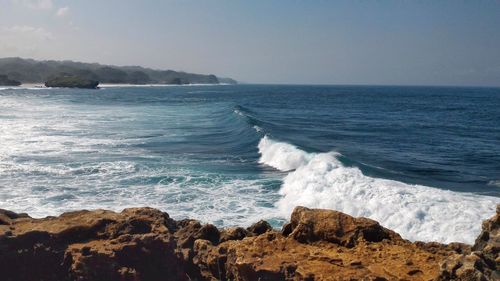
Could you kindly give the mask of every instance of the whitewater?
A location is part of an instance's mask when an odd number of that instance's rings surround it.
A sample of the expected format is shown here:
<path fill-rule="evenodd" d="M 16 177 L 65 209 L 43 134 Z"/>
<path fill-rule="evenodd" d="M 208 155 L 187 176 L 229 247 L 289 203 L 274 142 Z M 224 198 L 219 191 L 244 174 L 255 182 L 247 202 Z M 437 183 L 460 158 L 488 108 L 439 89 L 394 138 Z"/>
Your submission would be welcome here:
<path fill-rule="evenodd" d="M 259 143 L 258 147 L 261 154 L 260 162 L 273 167 L 279 170 L 289 172 L 284 179 L 279 193 L 282 197 L 276 204 L 279 214 L 284 217 L 288 217 L 296 206 L 337 210 L 356 217 L 367 217 L 378 221 L 385 227 L 396 231 L 406 239 L 424 241 L 439 241 L 444 243 L 457 242 L 473 243 L 475 238 L 480 232 L 481 226 L 478 222 L 495 214 L 496 206 L 500 201 L 496 198 L 471 194 L 465 194 L 418 185 L 409 185 L 398 181 L 367 177 L 357 167 L 346 167 L 337 158 L 339 154 L 335 152 L 323 153 L 308 153 L 290 144 L 273 140 L 266 136 Z"/>

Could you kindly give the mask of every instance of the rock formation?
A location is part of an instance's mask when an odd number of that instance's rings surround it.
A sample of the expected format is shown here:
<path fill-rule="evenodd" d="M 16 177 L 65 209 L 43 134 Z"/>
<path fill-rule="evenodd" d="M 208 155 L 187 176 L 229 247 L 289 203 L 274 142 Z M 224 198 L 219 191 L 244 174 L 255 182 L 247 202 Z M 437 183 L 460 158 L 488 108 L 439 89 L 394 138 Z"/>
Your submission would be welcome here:
<path fill-rule="evenodd" d="M 448 257 L 442 265 L 439 280 L 475 280 L 479 281 L 486 280 L 500 280 L 500 258 L 499 254 L 500 250 L 500 205 L 497 205 L 496 215 L 490 219 L 483 222 L 482 231 L 476 240 L 472 248 L 472 252 L 468 253 L 458 254 Z"/>
<path fill-rule="evenodd" d="M 336 211 L 297 207 L 292 214 L 290 223 L 286 224 L 281 231 L 274 230 L 267 222 L 261 221 L 247 228 L 240 227 L 221 229 L 189 219 L 177 221 L 170 218 L 168 214 L 152 208 L 138 208 L 126 209 L 119 213 L 102 210 L 69 212 L 57 217 L 34 219 L 25 214 L 18 214 L 0 209 L 0 280 L 59 280 L 226 280 L 460 280 L 498 280 L 499 214 L 483 224 L 483 231 L 473 247 L 456 243 L 446 245 L 435 243 L 411 242 L 403 239 L 396 233 L 381 226 L 375 221 L 364 218 L 355 218 Z"/>

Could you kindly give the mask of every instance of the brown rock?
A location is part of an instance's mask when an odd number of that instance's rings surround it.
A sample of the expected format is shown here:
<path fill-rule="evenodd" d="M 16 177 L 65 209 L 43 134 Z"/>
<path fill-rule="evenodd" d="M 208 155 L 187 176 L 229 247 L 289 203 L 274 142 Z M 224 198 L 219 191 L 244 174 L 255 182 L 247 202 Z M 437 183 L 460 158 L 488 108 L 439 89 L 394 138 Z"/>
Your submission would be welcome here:
<path fill-rule="evenodd" d="M 10 225 L 13 219 L 25 218 L 29 217 L 27 214 L 23 213 L 19 214 L 14 212 L 2 209 L 0 209 L 0 225 Z"/>
<path fill-rule="evenodd" d="M 385 239 L 389 240 L 394 239 L 401 240 L 401 237 L 396 233 L 383 227 L 377 222 L 373 220 L 365 218 L 355 218 L 340 212 L 329 210 L 314 210 L 303 207 L 296 207 L 292 213 L 290 225 L 285 228 L 284 234 L 290 232 L 289 235 L 298 241 L 305 243 L 317 241 L 326 241 L 349 247 L 353 247 L 359 239 L 369 242 L 379 242 Z"/>
<path fill-rule="evenodd" d="M 241 227 L 233 227 L 235 228 L 231 228 L 223 229 L 220 234 L 220 243 L 232 240 L 241 240 L 251 234 L 249 231 Z"/>
<path fill-rule="evenodd" d="M 500 280 L 500 264 L 499 260 L 500 240 L 500 205 L 497 205 L 496 215 L 490 219 L 483 222 L 482 227 L 482 231 L 476 240 L 472 248 L 473 252 L 465 251 L 463 253 L 450 256 L 441 264 L 441 270 L 437 280 L 475 280 L 479 281 L 488 280 Z"/>
<path fill-rule="evenodd" d="M 270 224 L 266 221 L 262 220 L 254 224 L 247 228 L 247 231 L 255 235 L 259 235 L 272 230 L 272 228 Z"/>
<path fill-rule="evenodd" d="M 177 280 L 184 278 L 185 273 L 179 265 L 181 262 L 175 253 L 176 248 L 172 236 L 167 234 L 145 234 L 141 235 L 124 235 L 120 237 L 119 241 L 109 240 L 98 240 L 86 243 L 81 243 L 70 245 L 66 251 L 65 260 L 66 264 L 71 264 L 70 273 L 71 279 L 76 280 L 164 280 L 164 276 L 170 276 Z"/>

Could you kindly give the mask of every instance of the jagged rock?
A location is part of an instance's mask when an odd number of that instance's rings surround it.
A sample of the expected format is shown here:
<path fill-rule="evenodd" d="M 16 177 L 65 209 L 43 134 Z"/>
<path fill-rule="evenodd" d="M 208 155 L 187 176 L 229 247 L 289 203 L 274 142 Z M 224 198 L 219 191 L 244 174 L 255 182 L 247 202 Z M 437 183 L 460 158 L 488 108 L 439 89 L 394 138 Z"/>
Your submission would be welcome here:
<path fill-rule="evenodd" d="M 214 226 L 210 224 L 203 225 L 199 222 L 195 220 L 181 220 L 177 225 L 178 230 L 175 234 L 181 248 L 189 248 L 193 247 L 194 241 L 198 239 L 202 239 L 207 240 L 214 244 L 218 244 L 220 236 L 219 230 Z"/>
<path fill-rule="evenodd" d="M 358 239 L 362 239 L 369 242 L 379 242 L 385 239 L 402 239 L 397 233 L 383 227 L 377 222 L 373 220 L 365 218 L 355 218 L 340 212 L 329 210 L 313 210 L 303 207 L 296 207 L 291 216 L 291 221 L 289 225 L 285 226 L 283 234 L 288 234 L 298 241 L 303 242 L 326 241 L 349 247 L 353 247 Z"/>
<path fill-rule="evenodd" d="M 475 251 L 480 251 L 491 260 L 494 260 L 498 258 L 500 250 L 500 205 L 498 205 L 496 211 L 496 215 L 492 218 L 483 222 L 482 227 L 482 231 L 476 240 L 474 245 L 472 249 Z"/>
<path fill-rule="evenodd" d="M 249 231 L 241 227 L 233 227 L 235 228 L 231 228 L 223 229 L 220 234 L 220 243 L 232 240 L 241 240 L 251 234 Z"/>
<path fill-rule="evenodd" d="M 498 263 L 498 216 L 483 225 L 483 232 L 474 246 L 474 252 L 465 244 L 413 243 L 403 239 L 395 233 L 380 226 L 377 222 L 362 218 L 354 218 L 336 211 L 301 208 L 295 209 L 290 223 L 280 232 L 275 230 L 265 221 L 258 222 L 247 229 L 239 227 L 220 230 L 210 224 L 202 224 L 195 220 L 175 221 L 166 213 L 150 208 L 130 208 L 118 213 L 102 210 L 69 212 L 56 217 L 34 219 L 25 214 L 20 214 L 0 209 L 0 280 L 52 281 L 69 280 L 123 280 L 127 281 L 156 280 L 390 280 L 432 280 L 439 276 L 440 280 L 493 280 L 497 277 L 493 261 Z"/>
<path fill-rule="evenodd" d="M 449 256 L 441 265 L 441 271 L 437 280 L 475 280 L 479 281 L 492 280 L 500 280 L 500 259 L 499 255 L 500 247 L 500 205 L 497 205 L 496 215 L 490 219 L 483 222 L 482 227 L 482 231 L 476 240 L 472 248 L 472 252 L 467 252 L 460 254 Z"/>
<path fill-rule="evenodd" d="M 173 254 L 174 245 L 171 233 L 175 224 L 166 214 L 152 208 L 141 208 L 139 209 L 125 209 L 121 214 L 103 210 L 70 212 L 57 217 L 50 217 L 39 220 L 30 218 L 24 215 L 14 215 L 5 211 L 1 212 L 11 218 L 9 235 L 0 228 L 0 270 L 3 280 L 122 280 L 117 277 L 124 275 L 132 276 L 130 280 L 138 276 L 142 276 L 142 280 L 157 280 L 149 278 L 154 270 L 171 274 L 176 273 L 175 264 L 171 260 L 178 261 L 177 256 Z M 129 270 L 124 273 L 123 267 L 132 267 L 133 272 Z M 175 269 L 168 267 L 172 263 Z"/>
<path fill-rule="evenodd" d="M 19 214 L 14 212 L 2 209 L 0 209 L 0 225 L 10 225 L 14 219 L 25 218 L 29 217 L 28 214 L 23 213 Z"/>
<path fill-rule="evenodd" d="M 262 220 L 256 223 L 247 228 L 247 231 L 255 235 L 259 235 L 272 230 L 272 226 L 266 221 Z"/>

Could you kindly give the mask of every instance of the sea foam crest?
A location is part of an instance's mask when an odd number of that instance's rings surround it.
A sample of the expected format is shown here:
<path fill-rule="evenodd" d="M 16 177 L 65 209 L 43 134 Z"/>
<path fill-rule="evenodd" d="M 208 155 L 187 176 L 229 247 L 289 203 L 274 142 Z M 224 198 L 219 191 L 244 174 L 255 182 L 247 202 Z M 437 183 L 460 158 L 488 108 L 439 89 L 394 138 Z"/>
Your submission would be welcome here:
<path fill-rule="evenodd" d="M 337 158 L 338 154 L 334 152 L 311 154 L 299 149 L 291 144 L 275 141 L 267 137 L 262 138 L 258 146 L 261 154 L 260 162 L 283 171 L 290 171 L 286 177 L 280 190 L 281 199 L 275 204 L 281 216 L 288 217 L 295 206 L 303 206 L 338 210 L 356 217 L 363 216 L 379 221 L 382 225 L 398 232 L 406 239 L 428 241 L 473 243 L 476 236 L 480 233 L 481 221 L 492 216 L 495 212 L 496 204 L 500 203 L 500 199 L 494 197 L 482 196 L 470 193 L 460 193 L 419 185 L 411 185 L 396 181 L 370 177 L 365 175 L 357 167 L 346 167 Z"/>

